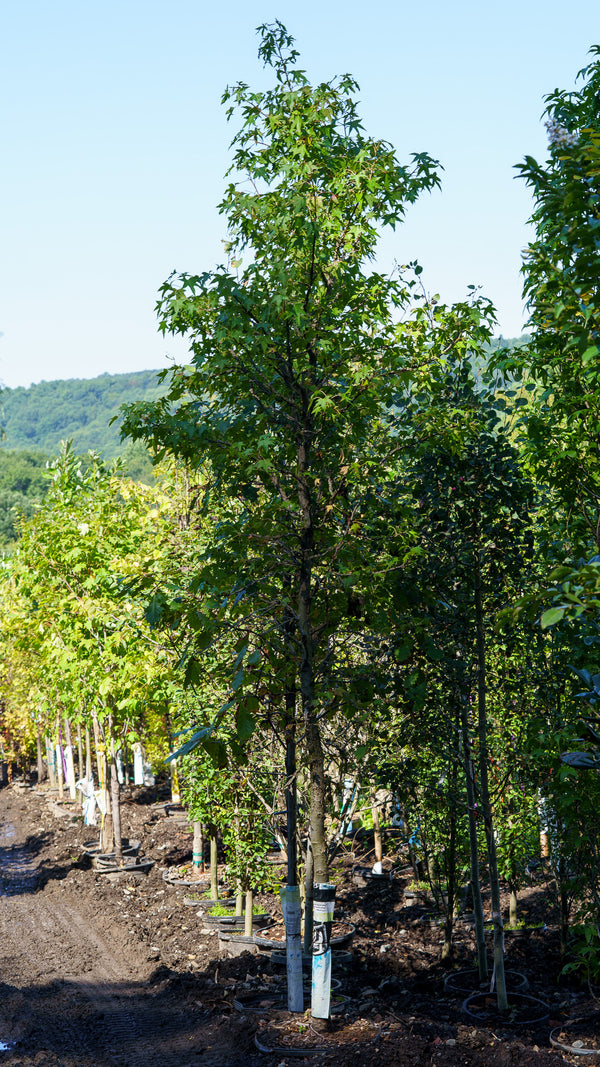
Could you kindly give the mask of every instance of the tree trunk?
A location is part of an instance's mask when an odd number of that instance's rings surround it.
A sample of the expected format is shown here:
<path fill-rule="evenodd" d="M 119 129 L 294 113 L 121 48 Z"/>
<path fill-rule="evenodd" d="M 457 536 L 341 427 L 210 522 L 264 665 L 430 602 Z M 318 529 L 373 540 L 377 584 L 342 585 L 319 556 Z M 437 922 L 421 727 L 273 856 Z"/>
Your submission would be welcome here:
<path fill-rule="evenodd" d="M 286 748 L 285 757 L 286 783 L 285 790 L 286 810 L 287 846 L 287 883 L 289 887 L 297 886 L 297 847 L 296 843 L 297 827 L 297 793 L 296 770 L 296 689 L 292 687 L 286 691 L 286 710 L 285 733 Z"/>
<path fill-rule="evenodd" d="M 103 854 L 110 853 L 113 849 L 113 825 L 110 802 L 110 796 L 107 786 L 107 761 L 105 744 L 101 734 L 97 713 L 94 708 L 92 715 L 96 754 L 98 782 L 98 791 L 100 795 L 102 813 L 101 818 L 100 847 Z"/>
<path fill-rule="evenodd" d="M 57 771 L 58 789 L 59 800 L 64 800 L 64 769 L 62 757 L 62 750 L 60 724 L 60 718 L 57 716 L 57 743 L 55 747 Z"/>
<path fill-rule="evenodd" d="M 310 838 L 309 836 L 306 853 L 304 904 L 304 921 L 303 944 L 305 954 L 310 954 L 312 950 L 313 930 L 313 899 L 314 869 L 313 856 Z"/>
<path fill-rule="evenodd" d="M 172 803 L 179 804 L 181 800 L 177 760 L 173 759 L 170 763 L 171 785 L 171 799 Z"/>
<path fill-rule="evenodd" d="M 515 885 L 511 882 L 509 885 L 510 894 L 509 905 L 509 926 L 514 927 L 518 924 L 518 919 L 517 892 Z"/>
<path fill-rule="evenodd" d="M 217 900 L 219 895 L 218 878 L 218 845 L 216 828 L 211 827 L 210 846 L 210 882 L 211 898 Z"/>
<path fill-rule="evenodd" d="M 494 972 L 497 991 L 498 1012 L 506 1012 L 508 1008 L 504 969 L 504 947 L 503 926 L 500 902 L 500 891 L 495 836 L 489 790 L 488 771 L 486 688 L 486 670 L 481 571 L 481 560 L 477 552 L 475 564 L 475 597 L 477 648 L 479 769 L 480 775 L 480 791 L 486 838 L 494 936 Z"/>
<path fill-rule="evenodd" d="M 52 789 L 57 789 L 56 764 L 55 751 L 51 737 L 47 736 L 46 737 L 47 766 L 50 785 Z"/>
<path fill-rule="evenodd" d="M 120 802 L 120 786 L 118 774 L 112 716 L 109 716 L 110 757 L 111 773 L 111 803 L 113 823 L 114 846 L 116 862 L 118 866 L 123 866 L 123 861 Z"/>
<path fill-rule="evenodd" d="M 78 776 L 80 780 L 84 775 L 83 747 L 82 742 L 82 734 L 81 725 L 78 721 L 77 726 L 77 738 L 78 760 Z"/>
<path fill-rule="evenodd" d="M 243 915 L 244 905 L 244 892 L 239 881 L 238 880 L 236 891 L 235 916 L 239 917 Z"/>
<path fill-rule="evenodd" d="M 310 816 L 311 848 L 313 857 L 314 871 L 313 882 L 327 883 L 329 879 L 328 857 L 325 830 L 325 778 L 324 761 L 320 730 L 317 723 L 310 721 L 306 725 L 306 738 L 310 776 L 309 794 L 310 798 Z"/>
<path fill-rule="evenodd" d="M 466 703 L 464 698 L 461 702 L 461 715 L 463 762 L 465 772 L 467 799 L 470 858 L 470 883 L 473 906 L 476 942 L 477 961 L 480 983 L 486 982 L 488 976 L 488 968 L 483 909 L 479 868 L 479 853 L 477 833 L 474 771 L 471 755 L 471 749 L 469 737 L 469 727 Z"/>
<path fill-rule="evenodd" d="M 38 784 L 44 781 L 46 776 L 46 768 L 43 760 L 42 749 L 42 739 L 40 727 L 38 723 L 36 730 L 37 761 L 37 768 Z"/>
<path fill-rule="evenodd" d="M 560 914 L 560 949 L 561 959 L 567 955 L 568 943 L 570 908 L 569 895 L 567 890 L 561 880 L 558 880 L 559 890 Z"/>
<path fill-rule="evenodd" d="M 86 724 L 85 737 L 85 775 L 88 780 L 90 780 L 92 776 L 92 765 L 91 742 L 89 727 Z"/>
<path fill-rule="evenodd" d="M 194 834 L 193 841 L 193 873 L 198 874 L 204 871 L 204 842 L 202 822 L 199 820 L 194 820 L 193 827 Z"/>
<path fill-rule="evenodd" d="M 449 805 L 450 811 L 450 829 L 448 845 L 444 854 L 444 868 L 446 877 L 447 897 L 444 907 L 445 918 L 444 929 L 444 941 L 441 953 L 441 962 L 445 965 L 449 965 L 452 959 L 453 949 L 454 906 L 456 891 L 456 854 L 457 820 L 456 792 L 457 786 L 457 764 L 456 759 L 453 763 L 451 772 Z"/>
<path fill-rule="evenodd" d="M 298 465 L 299 469 L 298 490 L 301 516 L 300 555 L 298 594 L 298 629 L 302 656 L 299 670 L 300 694 L 307 749 L 309 772 L 309 798 L 311 843 L 314 867 L 314 882 L 327 883 L 329 878 L 325 828 L 325 781 L 324 762 L 320 730 L 316 714 L 315 700 L 314 645 L 311 612 L 314 539 L 313 511 L 310 484 L 304 476 L 308 468 L 310 434 L 308 426 L 304 431 L 298 450 Z"/>
<path fill-rule="evenodd" d="M 71 800 L 75 801 L 77 797 L 75 786 L 75 774 L 72 737 L 69 718 L 64 718 L 66 747 L 65 745 L 65 759 L 67 770 L 67 783 L 69 790 Z"/>
<path fill-rule="evenodd" d="M 253 889 L 247 889 L 245 895 L 245 912 L 244 933 L 246 937 L 251 937 L 253 932 Z"/>
<path fill-rule="evenodd" d="M 383 852 L 383 843 L 379 817 L 379 811 L 375 795 L 371 796 L 371 810 L 373 822 L 374 848 L 375 863 L 379 865 L 378 871 L 380 874 L 382 870 Z"/>

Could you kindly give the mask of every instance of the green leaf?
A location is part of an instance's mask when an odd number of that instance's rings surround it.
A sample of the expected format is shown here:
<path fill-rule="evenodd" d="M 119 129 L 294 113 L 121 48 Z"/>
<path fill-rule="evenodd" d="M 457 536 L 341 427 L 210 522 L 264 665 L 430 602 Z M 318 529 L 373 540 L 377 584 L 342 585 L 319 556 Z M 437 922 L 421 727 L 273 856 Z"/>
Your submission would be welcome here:
<path fill-rule="evenodd" d="M 540 619 L 540 624 L 542 629 L 546 629 L 562 619 L 567 609 L 565 605 L 564 607 L 556 607 L 548 609 L 543 613 Z"/>
<path fill-rule="evenodd" d="M 255 721 L 244 702 L 238 706 L 236 713 L 236 727 L 238 739 L 242 743 L 247 742 L 254 732 L 256 725 Z"/>

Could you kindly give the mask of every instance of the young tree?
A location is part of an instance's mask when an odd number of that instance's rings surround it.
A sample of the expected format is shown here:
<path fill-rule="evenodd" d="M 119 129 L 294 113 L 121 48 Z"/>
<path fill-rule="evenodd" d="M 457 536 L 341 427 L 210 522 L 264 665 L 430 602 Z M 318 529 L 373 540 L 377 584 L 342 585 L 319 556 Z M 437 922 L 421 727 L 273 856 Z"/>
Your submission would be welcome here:
<path fill-rule="evenodd" d="M 219 526 L 210 555 L 193 588 L 227 595 L 227 625 L 239 628 L 241 650 L 231 665 L 231 695 L 238 708 L 238 735 L 243 740 L 253 728 L 257 703 L 249 703 L 244 663 L 260 647 L 271 700 L 276 689 L 284 721 L 295 728 L 297 698 L 310 773 L 310 821 L 315 881 L 329 880 L 324 825 L 326 793 L 322 739 L 322 720 L 352 697 L 329 686 L 340 620 L 348 619 L 348 597 L 361 563 L 355 550 L 365 485 L 382 472 L 382 459 L 391 449 L 384 412 L 402 388 L 408 388 L 419 372 L 417 355 L 398 326 L 398 312 L 407 305 L 409 286 L 368 269 L 381 227 L 400 223 L 407 203 L 438 183 L 435 163 L 425 154 L 414 155 L 409 166 L 401 166 L 389 144 L 366 136 L 357 117 L 354 80 L 348 76 L 312 87 L 298 66 L 293 41 L 280 22 L 260 28 L 259 56 L 275 73 L 275 88 L 255 93 L 242 82 L 224 92 L 229 117 L 241 112 L 242 124 L 233 141 L 232 181 L 219 208 L 227 220 L 229 265 L 198 276 L 182 275 L 165 282 L 158 305 L 161 330 L 189 337 L 192 366 L 174 371 L 167 397 L 152 404 L 136 404 L 125 413 L 123 432 L 151 443 L 159 456 L 170 452 L 209 469 L 213 492 L 230 501 L 230 518 Z M 196 597 L 196 628 L 204 647 L 223 619 L 223 609 L 201 610 Z M 191 745 L 207 738 L 199 731 Z"/>

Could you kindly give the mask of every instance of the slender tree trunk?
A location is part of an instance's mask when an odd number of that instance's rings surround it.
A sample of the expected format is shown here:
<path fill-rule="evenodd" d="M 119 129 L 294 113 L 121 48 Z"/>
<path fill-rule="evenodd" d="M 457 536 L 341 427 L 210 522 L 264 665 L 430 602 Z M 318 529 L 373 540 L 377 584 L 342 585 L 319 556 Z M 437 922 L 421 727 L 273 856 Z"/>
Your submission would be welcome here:
<path fill-rule="evenodd" d="M 287 844 L 287 883 L 289 887 L 297 885 L 297 847 L 296 843 L 297 829 L 297 792 L 296 769 L 296 692 L 295 687 L 290 687 L 286 692 L 286 711 L 285 734 L 286 749 L 285 756 L 286 784 L 285 790 L 286 810 Z"/>
<path fill-rule="evenodd" d="M 46 776 L 46 770 L 42 753 L 42 740 L 41 729 L 38 723 L 36 730 L 37 761 L 37 768 L 38 784 L 44 781 Z"/>
<path fill-rule="evenodd" d="M 81 724 L 78 721 L 77 726 L 77 739 L 78 761 L 78 776 L 80 780 L 84 775 L 84 768 L 83 753 Z"/>
<path fill-rule="evenodd" d="M 241 885 L 241 882 L 238 881 L 236 886 L 235 909 L 235 914 L 237 918 L 243 915 L 244 905 L 244 892 Z"/>
<path fill-rule="evenodd" d="M 110 853 L 113 849 L 113 825 L 110 804 L 110 795 L 107 786 L 107 760 L 105 743 L 101 733 L 97 713 L 94 708 L 92 715 L 96 752 L 98 779 L 98 789 L 104 811 L 101 818 L 100 848 L 102 853 Z"/>
<path fill-rule="evenodd" d="M 57 743 L 55 747 L 56 757 L 59 801 L 64 799 L 64 769 L 62 755 L 62 750 L 60 724 L 60 717 L 57 715 L 56 728 Z"/>
<path fill-rule="evenodd" d="M 121 826 L 120 795 L 120 787 L 116 755 L 116 750 L 113 727 L 112 715 L 109 715 L 109 722 L 110 752 L 111 774 L 111 805 L 112 811 L 115 854 L 116 862 L 118 866 L 123 866 L 123 852 Z"/>
<path fill-rule="evenodd" d="M 217 831 L 215 827 L 211 827 L 210 832 L 210 882 L 211 898 L 217 900 L 219 896 L 218 877 L 218 850 Z"/>
<path fill-rule="evenodd" d="M 452 961 L 453 945 L 454 909 L 456 893 L 456 853 L 457 831 L 457 807 L 456 800 L 458 765 L 454 758 L 450 775 L 450 789 L 449 802 L 450 828 L 448 844 L 444 856 L 444 867 L 446 876 L 447 898 L 444 907 L 445 920 L 444 927 L 444 941 L 441 954 L 441 961 L 445 966 Z"/>
<path fill-rule="evenodd" d="M 202 822 L 199 820 L 194 820 L 193 827 L 194 836 L 193 839 L 193 872 L 198 874 L 204 871 L 204 842 Z"/>
<path fill-rule="evenodd" d="M 89 727 L 86 724 L 85 737 L 85 775 L 88 780 L 92 777 L 92 765 L 91 742 Z"/>
<path fill-rule="evenodd" d="M 560 918 L 560 950 L 561 958 L 565 957 L 567 953 L 568 945 L 569 923 L 570 913 L 569 894 L 561 878 L 557 878 L 559 890 Z"/>
<path fill-rule="evenodd" d="M 241 869 L 239 844 L 240 840 L 240 821 L 237 797 L 236 798 L 234 812 L 233 822 L 235 829 L 235 847 L 238 870 Z M 241 916 L 243 913 L 244 889 L 241 879 L 238 877 L 236 885 L 236 899 L 235 912 L 236 916 Z"/>
<path fill-rule="evenodd" d="M 181 799 L 177 761 L 178 760 L 173 759 L 170 764 L 171 784 L 171 801 L 176 804 L 179 804 Z"/>
<path fill-rule="evenodd" d="M 305 954 L 310 954 L 312 950 L 313 930 L 313 899 L 314 871 L 313 854 L 311 844 L 310 835 L 307 843 L 304 888 L 304 921 L 303 944 Z"/>
<path fill-rule="evenodd" d="M 475 564 L 475 594 L 478 691 L 478 725 L 480 790 L 487 846 L 494 938 L 494 973 L 497 991 L 498 1011 L 503 1012 L 508 1011 L 508 1005 L 504 969 L 504 941 L 500 899 L 500 891 L 493 817 L 490 799 L 488 773 L 487 720 L 486 698 L 487 694 L 485 645 L 480 554 L 477 552 Z"/>
<path fill-rule="evenodd" d="M 466 702 L 463 698 L 461 705 L 462 744 L 467 796 L 469 840 L 470 854 L 470 882 L 473 906 L 476 941 L 477 963 L 480 982 L 485 982 L 488 977 L 488 968 L 483 907 L 479 867 L 479 854 L 476 817 L 476 798 L 473 767 L 469 734 L 469 727 Z"/>
<path fill-rule="evenodd" d="M 71 800 L 75 801 L 77 796 L 75 786 L 75 781 L 74 762 L 72 736 L 69 718 L 65 716 L 64 722 L 65 728 L 65 738 L 66 742 L 65 755 L 65 760 L 67 768 L 67 784 L 69 789 Z"/>
<path fill-rule="evenodd" d="M 244 934 L 248 937 L 252 936 L 253 930 L 253 889 L 247 889 L 245 895 L 245 911 Z"/>
<path fill-rule="evenodd" d="M 301 514 L 300 557 L 298 596 L 298 629 L 302 652 L 302 657 L 299 672 L 301 702 L 306 741 L 310 779 L 309 788 L 310 825 L 314 867 L 314 882 L 327 883 L 329 878 L 325 828 L 325 781 L 324 762 L 321 736 L 315 708 L 314 647 L 311 613 L 312 587 L 312 572 L 314 545 L 313 509 L 310 486 L 305 474 L 308 469 L 308 457 L 310 433 L 308 427 L 303 434 L 298 451 L 298 466 L 301 473 L 298 482 L 299 501 Z"/>
<path fill-rule="evenodd" d="M 128 756 L 128 746 L 125 737 L 123 737 L 122 744 L 122 752 L 123 774 L 124 784 L 126 788 L 130 785 L 130 780 Z"/>
<path fill-rule="evenodd" d="M 51 737 L 46 736 L 46 745 L 47 759 L 48 775 L 51 788 L 56 790 L 57 786 L 57 782 L 55 766 L 56 762 L 55 751 Z"/>
<path fill-rule="evenodd" d="M 383 853 L 383 843 L 379 815 L 379 811 L 375 795 L 371 796 L 371 810 L 373 822 L 374 848 L 375 863 L 380 865 L 380 870 L 382 869 Z"/>
<path fill-rule="evenodd" d="M 281 896 L 286 933 L 286 962 L 288 1011 L 302 1012 L 304 1007 L 302 979 L 302 946 L 300 928 L 300 894 L 298 884 L 297 853 L 297 798 L 296 757 L 296 687 L 292 685 L 287 688 L 285 696 L 285 762 L 286 778 L 285 797 L 286 801 L 287 857 L 287 887 L 282 887 Z"/>
<path fill-rule="evenodd" d="M 328 857 L 325 830 L 325 780 L 324 761 L 320 730 L 317 723 L 309 722 L 306 727 L 306 736 L 310 776 L 310 811 L 311 845 L 314 867 L 314 882 L 321 883 L 327 883 L 329 879 Z"/>
<path fill-rule="evenodd" d="M 518 904 L 517 891 L 514 883 L 510 882 L 509 885 L 510 894 L 509 905 L 509 925 L 514 928 L 518 922 Z"/>

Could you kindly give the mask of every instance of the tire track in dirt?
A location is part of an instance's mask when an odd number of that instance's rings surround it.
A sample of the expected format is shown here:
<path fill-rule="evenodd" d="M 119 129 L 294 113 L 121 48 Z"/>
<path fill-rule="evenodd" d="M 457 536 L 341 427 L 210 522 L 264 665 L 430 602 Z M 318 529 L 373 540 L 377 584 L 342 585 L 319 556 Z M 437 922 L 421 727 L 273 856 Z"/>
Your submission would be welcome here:
<path fill-rule="evenodd" d="M 10 1052 L 2 1055 L 3 1064 L 54 1064 L 67 1067 L 158 1067 L 187 1067 L 188 1063 L 208 1063 L 203 1057 L 203 1026 L 209 1014 L 173 1010 L 172 998 L 153 993 L 138 976 L 144 972 L 145 948 L 140 949 L 140 968 L 135 967 L 135 946 L 130 946 L 130 960 L 120 958 L 80 910 L 57 899 L 57 886 L 50 883 L 42 891 L 36 860 L 19 840 L 18 828 L 9 823 L 0 827 L 0 935 L 2 976 L 4 984 L 0 1001 L 0 1040 L 18 1042 L 19 1058 L 14 1060 Z M 32 1058 L 22 1058 L 26 1050 Z"/>

